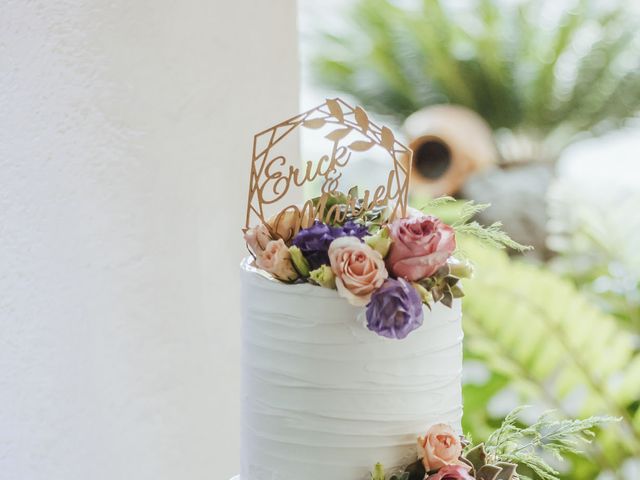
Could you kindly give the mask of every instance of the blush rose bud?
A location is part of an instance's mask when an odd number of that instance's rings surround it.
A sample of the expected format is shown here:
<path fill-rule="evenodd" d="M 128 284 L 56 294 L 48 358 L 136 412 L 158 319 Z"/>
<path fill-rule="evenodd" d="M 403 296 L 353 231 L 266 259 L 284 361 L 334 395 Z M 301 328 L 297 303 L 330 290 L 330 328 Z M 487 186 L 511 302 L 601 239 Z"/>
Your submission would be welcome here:
<path fill-rule="evenodd" d="M 449 273 L 453 276 L 459 278 L 472 278 L 474 270 L 473 266 L 470 262 L 466 260 L 462 261 L 451 257 L 448 261 Z"/>
<path fill-rule="evenodd" d="M 392 242 L 390 235 L 389 228 L 383 227 L 374 235 L 364 237 L 364 242 L 372 248 L 377 251 L 381 254 L 383 258 L 386 257 Z"/>
<path fill-rule="evenodd" d="M 272 239 L 268 228 L 265 224 L 260 224 L 247 230 L 244 234 L 244 238 L 246 243 L 254 256 L 256 257 L 262 254 L 267 245 Z"/>
<path fill-rule="evenodd" d="M 386 477 L 383 465 L 381 463 L 377 463 L 374 468 L 373 472 L 371 474 L 371 480 L 385 480 Z"/>
<path fill-rule="evenodd" d="M 302 277 L 309 277 L 309 263 L 303 255 L 302 251 L 296 246 L 290 246 L 289 250 L 292 260 L 292 262 L 295 268 Z"/>
<path fill-rule="evenodd" d="M 427 432 L 426 437 L 418 437 L 418 455 L 422 460 L 424 467 L 427 472 L 439 469 L 447 465 L 464 465 L 459 459 L 462 452 L 462 447 L 460 439 L 449 425 L 443 424 L 434 424 Z"/>
<path fill-rule="evenodd" d="M 257 256 L 256 265 L 260 268 L 266 271 L 278 279 L 283 281 L 290 282 L 294 281 L 298 278 L 298 274 L 293 266 L 291 255 L 286 245 L 282 239 L 271 240 L 266 246 L 262 254 Z"/>
<path fill-rule="evenodd" d="M 428 306 L 433 302 L 433 297 L 431 293 L 422 285 L 420 283 L 414 282 L 412 284 L 413 288 L 417 291 L 423 303 Z"/>

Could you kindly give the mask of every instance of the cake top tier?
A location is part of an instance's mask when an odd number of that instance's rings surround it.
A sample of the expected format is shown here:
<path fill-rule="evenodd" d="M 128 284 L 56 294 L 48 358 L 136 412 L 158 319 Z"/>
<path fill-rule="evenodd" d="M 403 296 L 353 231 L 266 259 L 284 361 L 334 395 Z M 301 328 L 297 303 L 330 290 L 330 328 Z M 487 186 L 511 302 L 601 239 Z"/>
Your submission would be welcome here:
<path fill-rule="evenodd" d="M 512 241 L 495 225 L 485 228 L 470 220 L 475 213 L 487 207 L 470 202 L 459 207 L 457 215 L 448 224 L 434 214 L 438 207 L 455 199 L 442 198 L 427 202 L 422 212 L 407 206 L 412 153 L 388 127 L 375 124 L 361 107 L 352 107 L 340 99 L 327 99 L 325 103 L 256 134 L 254 140 L 244 238 L 258 268 L 275 280 L 288 283 L 307 283 L 335 290 L 352 305 L 366 308 L 367 328 L 385 337 L 401 339 L 423 324 L 423 305 L 429 307 L 438 302 L 450 307 L 455 299 L 463 295 L 460 279 L 471 276 L 472 265 L 459 254 L 456 233 L 474 233 L 501 246 L 525 248 Z M 342 185 L 350 166 L 356 162 L 382 163 L 387 166 L 385 181 L 378 185 Z M 296 151 L 296 135 L 310 132 L 325 149 L 317 161 L 300 162 L 290 151 Z"/>

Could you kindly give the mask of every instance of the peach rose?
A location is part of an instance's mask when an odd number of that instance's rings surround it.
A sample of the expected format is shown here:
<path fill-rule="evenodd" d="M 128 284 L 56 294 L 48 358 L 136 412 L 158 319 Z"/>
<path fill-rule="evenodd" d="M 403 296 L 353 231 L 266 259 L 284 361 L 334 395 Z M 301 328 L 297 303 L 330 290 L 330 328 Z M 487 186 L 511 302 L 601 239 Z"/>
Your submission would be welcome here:
<path fill-rule="evenodd" d="M 263 253 L 268 243 L 272 238 L 267 226 L 263 224 L 260 224 L 247 230 L 244 234 L 244 239 L 255 258 Z"/>
<path fill-rule="evenodd" d="M 355 237 L 341 237 L 334 240 L 331 244 L 328 251 L 331 268 L 336 278 L 336 287 L 340 295 L 345 298 L 354 306 L 364 306 L 368 303 L 373 292 L 379 288 L 388 276 L 382 255 Z"/>
<path fill-rule="evenodd" d="M 450 426 L 443 424 L 434 424 L 428 431 L 425 437 L 418 437 L 418 455 L 422 460 L 424 467 L 427 472 L 436 470 L 446 465 L 456 465 L 461 464 L 459 458 L 462 451 L 462 446 L 459 438 Z"/>
<path fill-rule="evenodd" d="M 298 275 L 293 265 L 291 256 L 288 248 L 282 239 L 268 241 L 264 250 L 256 259 L 256 265 L 260 268 L 268 272 L 276 278 L 283 281 L 293 281 L 297 279 Z"/>
<path fill-rule="evenodd" d="M 389 271 L 397 277 L 402 277 L 410 281 L 417 281 L 435 274 L 439 268 L 443 266 L 456 248 L 455 234 L 453 228 L 435 217 L 422 215 L 418 217 L 397 219 L 389 225 L 392 242 L 386 261 Z"/>

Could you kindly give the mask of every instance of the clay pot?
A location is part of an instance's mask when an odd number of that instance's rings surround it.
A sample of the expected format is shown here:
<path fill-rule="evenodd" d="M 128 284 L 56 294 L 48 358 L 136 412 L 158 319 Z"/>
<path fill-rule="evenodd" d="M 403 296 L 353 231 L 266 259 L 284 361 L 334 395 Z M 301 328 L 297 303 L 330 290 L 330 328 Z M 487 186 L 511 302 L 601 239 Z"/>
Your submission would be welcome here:
<path fill-rule="evenodd" d="M 421 110 L 408 117 L 404 125 L 404 130 L 409 140 L 409 147 L 413 152 L 410 190 L 412 194 L 433 197 L 456 194 L 470 175 L 498 163 L 498 154 L 491 130 L 486 122 L 476 113 L 464 107 L 453 105 L 436 105 Z"/>

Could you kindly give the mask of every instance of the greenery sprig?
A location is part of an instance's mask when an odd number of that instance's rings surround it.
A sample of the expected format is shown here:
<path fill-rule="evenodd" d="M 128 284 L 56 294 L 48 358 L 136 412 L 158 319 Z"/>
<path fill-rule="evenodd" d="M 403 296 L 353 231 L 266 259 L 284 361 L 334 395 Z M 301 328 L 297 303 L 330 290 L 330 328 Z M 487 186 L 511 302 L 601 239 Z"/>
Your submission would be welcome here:
<path fill-rule="evenodd" d="M 561 459 L 564 454 L 573 453 L 578 454 L 582 453 L 581 447 L 591 442 L 595 435 L 594 429 L 608 423 L 620 421 L 619 418 L 604 416 L 593 416 L 582 420 L 568 419 L 560 420 L 553 418 L 553 411 L 544 414 L 532 425 L 525 427 L 518 426 L 518 415 L 527 407 L 519 407 L 509 413 L 498 430 L 492 433 L 484 445 L 488 463 L 508 462 L 528 467 L 542 480 L 559 480 L 559 474 L 538 452 L 547 452 L 557 459 Z M 519 477 L 523 480 L 531 479 L 519 472 Z"/>
<path fill-rule="evenodd" d="M 495 222 L 487 226 L 482 225 L 476 221 L 471 221 L 474 216 L 490 207 L 490 204 L 479 204 L 472 201 L 468 201 L 461 204 L 456 215 L 456 220 L 451 225 L 458 234 L 464 234 L 472 236 L 486 244 L 499 249 L 510 248 L 516 251 L 521 252 L 532 250 L 532 246 L 523 245 L 510 238 L 508 234 L 502 230 L 502 222 Z M 429 201 L 422 207 L 421 211 L 430 211 L 447 206 L 458 202 L 454 197 L 444 196 Z"/>

